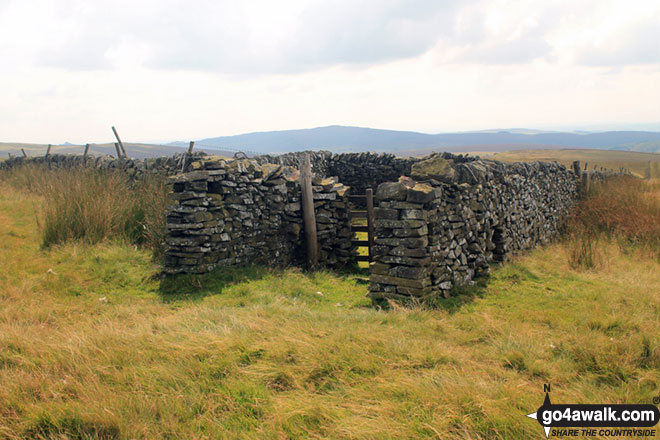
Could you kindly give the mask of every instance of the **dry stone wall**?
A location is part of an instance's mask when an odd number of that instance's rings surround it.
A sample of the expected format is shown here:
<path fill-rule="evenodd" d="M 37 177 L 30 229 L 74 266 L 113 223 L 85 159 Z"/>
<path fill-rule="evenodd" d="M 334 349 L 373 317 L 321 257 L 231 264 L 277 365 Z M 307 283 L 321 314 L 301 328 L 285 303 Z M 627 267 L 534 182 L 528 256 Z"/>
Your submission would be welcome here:
<path fill-rule="evenodd" d="M 274 163 L 298 167 L 299 161 L 302 154 L 309 154 L 311 164 L 314 172 L 320 175 L 338 176 L 342 183 L 352 188 L 355 194 L 364 194 L 367 188 L 376 188 L 380 183 L 397 180 L 402 175 L 410 175 L 412 165 L 421 159 L 415 158 L 400 158 L 391 154 L 373 153 L 366 152 L 362 153 L 346 153 L 334 154 L 328 151 L 317 152 L 309 151 L 305 152 L 289 153 L 277 156 L 264 155 L 254 158 L 260 163 Z"/>
<path fill-rule="evenodd" d="M 370 297 L 377 302 L 389 299 L 399 301 L 423 301 L 434 298 L 449 296 L 453 287 L 471 284 L 476 276 L 489 273 L 491 263 L 503 260 L 512 253 L 545 243 L 553 237 L 578 197 L 578 176 L 557 163 L 527 163 L 505 164 L 498 162 L 472 159 L 456 162 L 446 155 L 432 157 L 413 166 L 411 172 L 412 178 L 402 177 L 399 181 L 381 184 L 377 190 L 375 262 L 371 266 Z"/>
<path fill-rule="evenodd" d="M 234 160 L 229 162 L 215 159 L 206 159 L 192 163 L 193 171 L 171 177 L 172 190 L 167 215 L 167 249 L 164 259 L 165 273 L 204 273 L 216 267 L 260 263 L 272 265 L 298 264 L 304 259 L 303 224 L 298 170 L 292 167 L 276 164 L 259 164 L 254 160 Z M 314 177 L 313 194 L 320 251 L 319 258 L 321 264 L 331 267 L 342 266 L 352 261 L 356 251 L 351 244 L 347 202 L 350 189 L 333 178 Z"/>
<path fill-rule="evenodd" d="M 511 254 L 546 242 L 554 237 L 563 220 L 578 198 L 580 187 L 587 187 L 590 181 L 609 177 L 607 173 L 580 173 L 579 165 L 573 173 L 557 163 L 524 163 L 508 164 L 446 153 L 421 159 L 407 159 L 385 154 L 316 152 L 310 156 L 314 170 L 313 189 L 321 265 L 339 267 L 355 262 L 356 249 L 352 246 L 348 199 L 351 191 L 361 195 L 368 186 L 376 188 L 374 261 L 370 267 L 369 296 L 377 303 L 388 301 L 423 301 L 449 296 L 454 287 L 471 284 L 475 277 L 489 273 L 492 263 L 504 260 Z M 0 169 L 9 169 L 29 163 L 44 164 L 50 167 L 64 168 L 82 165 L 121 170 L 136 178 L 153 173 L 168 174 L 172 190 L 167 211 L 167 250 L 164 257 L 164 271 L 168 273 L 204 273 L 215 267 L 257 263 L 283 265 L 300 264 L 306 259 L 298 169 L 300 153 L 228 161 L 196 152 L 191 159 L 179 154 L 173 157 L 141 160 L 76 155 L 51 155 L 47 157 L 15 158 L 0 163 Z M 186 160 L 186 172 L 180 173 Z"/>
<path fill-rule="evenodd" d="M 132 178 L 138 178 L 144 175 L 157 174 L 173 175 L 181 172 L 185 161 L 187 167 L 193 161 L 206 156 L 203 152 L 196 152 L 188 156 L 184 153 L 178 153 L 170 157 L 164 157 L 140 159 L 127 158 L 123 157 L 119 159 L 108 155 L 103 156 L 66 154 L 51 154 L 47 156 L 15 156 L 0 163 L 0 170 L 8 170 L 30 164 L 46 166 L 50 168 L 69 168 L 83 166 L 94 167 L 100 169 L 122 171 Z"/>

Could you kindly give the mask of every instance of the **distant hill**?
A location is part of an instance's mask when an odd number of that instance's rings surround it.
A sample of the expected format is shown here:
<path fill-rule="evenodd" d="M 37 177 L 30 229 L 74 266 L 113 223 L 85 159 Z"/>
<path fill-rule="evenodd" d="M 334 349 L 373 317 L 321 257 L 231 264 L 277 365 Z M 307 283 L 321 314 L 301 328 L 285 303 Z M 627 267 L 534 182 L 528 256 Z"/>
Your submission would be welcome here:
<path fill-rule="evenodd" d="M 435 151 L 466 152 L 499 152 L 515 150 L 549 150 L 570 148 L 579 149 L 598 149 L 660 153 L 660 132 L 646 131 L 566 132 L 547 131 L 519 128 L 436 134 L 428 134 L 411 131 L 403 131 L 341 126 L 329 126 L 307 129 L 247 133 L 238 135 L 208 138 L 195 141 L 195 151 L 203 151 L 230 157 L 239 150 L 249 155 L 262 154 L 276 154 L 295 151 L 312 150 L 329 150 L 333 152 L 360 152 L 369 151 L 388 152 L 400 155 L 425 155 Z M 159 145 L 139 143 L 125 143 L 129 156 L 136 158 L 167 156 L 188 150 L 188 142 L 173 142 L 166 145 Z M 44 155 L 47 145 L 19 143 L 0 143 L 0 156 L 20 155 L 22 147 L 28 155 Z M 84 146 L 66 143 L 52 146 L 52 153 L 82 153 Z M 103 154 L 116 155 L 113 143 L 91 144 L 90 154 Z"/>
<path fill-rule="evenodd" d="M 566 147 L 635 150 L 640 145 L 639 151 L 651 152 L 660 151 L 660 132 L 636 131 L 613 131 L 593 133 L 583 133 L 553 132 L 524 129 L 498 130 L 486 130 L 477 132 L 430 134 L 408 131 L 385 130 L 368 128 L 340 126 L 328 126 L 308 129 L 259 132 L 203 139 L 196 141 L 200 148 L 226 148 L 230 150 L 244 150 L 272 154 L 294 151 L 326 149 L 334 152 L 351 151 L 383 151 L 397 153 L 414 151 L 421 154 L 436 150 L 459 152 L 464 151 L 504 151 L 518 149 L 549 148 L 553 149 Z M 180 146 L 186 145 L 177 141 L 169 145 Z"/>

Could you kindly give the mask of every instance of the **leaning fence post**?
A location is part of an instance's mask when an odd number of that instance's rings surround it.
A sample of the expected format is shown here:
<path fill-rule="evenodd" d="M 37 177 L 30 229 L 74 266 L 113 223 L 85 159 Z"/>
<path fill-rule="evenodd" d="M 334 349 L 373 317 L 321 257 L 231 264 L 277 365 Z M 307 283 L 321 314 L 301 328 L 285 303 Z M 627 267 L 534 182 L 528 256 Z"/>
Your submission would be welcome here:
<path fill-rule="evenodd" d="M 50 154 L 51 148 L 51 144 L 48 144 L 47 147 L 47 149 L 44 157 L 47 158 Z"/>
<path fill-rule="evenodd" d="M 23 156 L 23 157 L 27 157 L 27 155 L 24 149 L 22 147 L 21 149 Z"/>
<path fill-rule="evenodd" d="M 315 269 L 318 265 L 318 246 L 312 186 L 312 178 L 311 165 L 308 153 L 305 153 L 302 157 L 300 165 L 300 174 L 301 196 L 303 217 L 307 255 L 307 261 L 309 269 Z"/>
<path fill-rule="evenodd" d="M 127 157 L 126 151 L 122 142 L 114 126 L 112 126 L 112 130 L 120 146 L 124 156 Z"/>
<path fill-rule="evenodd" d="M 84 159 L 86 159 L 88 154 L 90 144 L 87 143 L 85 146 L 83 155 Z"/>

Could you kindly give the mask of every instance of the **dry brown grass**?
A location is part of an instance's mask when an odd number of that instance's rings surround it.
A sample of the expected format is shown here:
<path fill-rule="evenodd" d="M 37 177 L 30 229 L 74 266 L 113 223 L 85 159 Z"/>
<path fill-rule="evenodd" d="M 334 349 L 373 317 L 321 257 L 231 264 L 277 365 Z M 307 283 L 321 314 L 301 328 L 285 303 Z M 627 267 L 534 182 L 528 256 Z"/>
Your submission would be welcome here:
<path fill-rule="evenodd" d="M 650 403 L 660 384 L 660 263 L 631 257 L 608 243 L 606 270 L 575 271 L 568 265 L 562 243 L 525 254 L 494 270 L 489 283 L 470 296 L 448 300 L 446 308 L 381 311 L 367 306 L 366 285 L 328 272 L 306 274 L 296 270 L 245 269 L 233 278 L 219 272 L 200 278 L 178 278 L 166 290 L 159 283 L 148 251 L 114 243 L 92 245 L 72 243 L 41 250 L 33 208 L 41 198 L 0 185 L 0 342 L 0 438 L 15 439 L 222 439 L 282 439 L 293 438 L 372 439 L 377 438 L 422 439 L 509 439 L 542 438 L 540 425 L 524 416 L 543 402 L 543 383 L 552 383 L 553 401 L 579 403 Z"/>
<path fill-rule="evenodd" d="M 655 258 L 660 258 L 660 185 L 656 182 L 645 181 L 637 178 L 624 176 L 593 183 L 568 222 L 566 236 L 571 262 L 577 266 L 591 268 L 603 263 L 599 250 L 604 240 L 614 241 L 624 248 L 631 248 L 648 253 Z"/>
<path fill-rule="evenodd" d="M 159 254 L 164 239 L 165 225 L 164 211 L 167 201 L 167 189 L 164 178 L 160 176 L 149 176 L 143 179 L 132 181 L 122 171 L 104 170 L 86 167 L 67 169 L 51 169 L 41 166 L 26 166 L 4 174 L 0 177 L 16 188 L 26 189 L 43 197 L 43 202 L 39 209 L 38 222 L 42 237 L 42 244 L 46 247 L 71 241 L 79 241 L 91 244 L 113 239 L 125 240 L 131 243 L 144 245 Z"/>
<path fill-rule="evenodd" d="M 605 238 L 599 251 L 605 264 L 590 271 L 576 270 L 568 263 L 566 243 L 559 242 L 514 258 L 512 263 L 495 268 L 488 283 L 442 304 L 440 309 L 413 308 L 384 311 L 368 307 L 365 284 L 329 272 L 303 273 L 298 270 L 245 269 L 158 281 L 149 251 L 110 241 L 91 246 L 76 241 L 41 250 L 34 208 L 42 205 L 43 197 L 0 184 L 0 439 L 89 439 L 222 438 L 271 439 L 304 438 L 363 439 L 383 438 L 512 439 L 543 438 L 539 424 L 525 417 L 543 402 L 543 383 L 552 383 L 552 400 L 561 403 L 650 403 L 660 389 L 660 262 L 639 257 Z"/>

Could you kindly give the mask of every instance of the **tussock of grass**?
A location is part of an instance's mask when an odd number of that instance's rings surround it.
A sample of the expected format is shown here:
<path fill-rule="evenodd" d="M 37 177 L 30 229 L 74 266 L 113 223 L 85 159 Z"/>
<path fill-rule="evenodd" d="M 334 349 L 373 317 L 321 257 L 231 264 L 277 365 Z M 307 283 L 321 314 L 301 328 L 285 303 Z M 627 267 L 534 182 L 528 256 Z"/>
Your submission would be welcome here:
<path fill-rule="evenodd" d="M 656 258 L 660 257 L 660 184 L 631 177 L 618 177 L 601 182 L 594 183 L 571 217 L 566 228 L 565 239 L 566 245 L 570 251 L 569 256 L 572 266 L 590 269 L 605 264 L 602 249 L 606 241 L 615 241 L 625 250 L 648 253 Z"/>
<path fill-rule="evenodd" d="M 70 169 L 52 169 L 42 166 L 26 166 L 8 173 L 2 177 L 15 187 L 26 189 L 43 197 L 43 203 L 39 218 L 39 224 L 42 235 L 42 244 L 46 247 L 71 241 L 79 241 L 89 244 L 97 243 L 111 239 L 120 239 L 131 243 L 143 245 L 159 253 L 163 245 L 165 229 L 164 211 L 167 200 L 167 191 L 164 178 L 160 176 L 151 176 L 132 183 L 124 172 L 86 167 Z"/>

